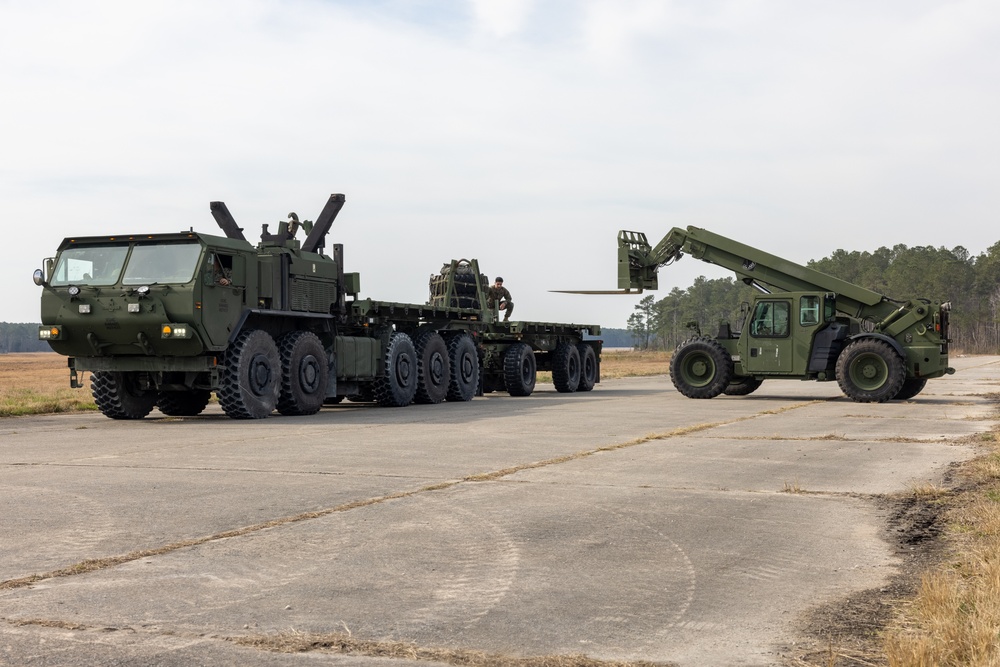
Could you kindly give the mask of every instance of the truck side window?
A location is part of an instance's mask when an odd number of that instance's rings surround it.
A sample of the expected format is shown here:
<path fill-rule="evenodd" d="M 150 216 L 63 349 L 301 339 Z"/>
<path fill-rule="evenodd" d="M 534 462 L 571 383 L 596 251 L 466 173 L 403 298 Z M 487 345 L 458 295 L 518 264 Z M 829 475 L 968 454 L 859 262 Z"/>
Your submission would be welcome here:
<path fill-rule="evenodd" d="M 758 301 L 751 323 L 751 335 L 756 337 L 773 338 L 789 336 L 789 324 L 790 304 L 786 301 Z"/>
<path fill-rule="evenodd" d="M 800 300 L 800 325 L 805 326 L 814 326 L 820 322 L 819 315 L 819 296 L 803 296 Z"/>

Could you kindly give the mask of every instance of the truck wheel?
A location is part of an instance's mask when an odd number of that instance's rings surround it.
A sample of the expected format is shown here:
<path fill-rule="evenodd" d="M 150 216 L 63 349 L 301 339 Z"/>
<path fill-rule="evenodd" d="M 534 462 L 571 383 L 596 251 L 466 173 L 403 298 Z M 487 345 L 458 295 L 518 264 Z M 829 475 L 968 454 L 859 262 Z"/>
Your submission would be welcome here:
<path fill-rule="evenodd" d="M 598 367 L 597 357 L 593 347 L 585 343 L 581 343 L 576 346 L 580 357 L 580 378 L 577 391 L 584 392 L 591 391 L 596 384 L 598 375 Z"/>
<path fill-rule="evenodd" d="M 464 333 L 451 337 L 448 341 L 448 347 L 450 366 L 450 377 L 448 393 L 446 397 L 448 401 L 470 401 L 475 395 L 479 385 L 479 361 L 475 343 L 470 335 Z"/>
<path fill-rule="evenodd" d="M 865 338 L 849 344 L 838 357 L 836 368 L 837 380 L 844 394 L 857 402 L 883 402 L 893 399 L 901 390 L 906 379 L 903 361 L 891 346 L 881 340 L 870 338 Z"/>
<path fill-rule="evenodd" d="M 728 386 L 723 391 L 724 395 L 739 396 L 743 396 L 751 394 L 761 386 L 763 380 L 752 377 L 741 377 L 739 378 L 733 378 Z"/>
<path fill-rule="evenodd" d="M 914 397 L 923 390 L 927 382 L 926 378 L 915 379 L 906 379 L 902 386 L 893 399 L 894 400 L 907 400 Z"/>
<path fill-rule="evenodd" d="M 553 382 L 557 391 L 563 393 L 570 393 L 577 390 L 580 382 L 581 370 L 580 355 L 575 345 L 567 343 L 560 343 L 552 353 L 552 372 Z"/>
<path fill-rule="evenodd" d="M 442 402 L 447 396 L 450 379 L 450 365 L 447 345 L 441 335 L 435 331 L 428 331 L 415 338 L 414 344 L 417 366 L 417 387 L 414 401 L 421 404 L 436 404 Z"/>
<path fill-rule="evenodd" d="M 229 417 L 236 419 L 259 419 L 267 417 L 276 408 L 280 386 L 281 364 L 278 350 L 272 337 L 264 331 L 251 329 L 241 333 L 227 351 L 218 396 L 222 408 Z"/>
<path fill-rule="evenodd" d="M 295 331 L 284 335 L 279 340 L 279 350 L 282 374 L 277 409 L 281 414 L 290 416 L 314 414 L 319 411 L 325 401 L 329 369 L 327 354 L 320 340 L 314 333 L 306 331 Z"/>
<path fill-rule="evenodd" d="M 376 380 L 374 386 L 374 397 L 376 402 L 383 407 L 404 407 L 413 401 L 417 387 L 417 370 L 416 355 L 411 337 L 402 332 L 396 332 L 391 335 L 389 344 L 385 352 L 383 375 Z"/>
<path fill-rule="evenodd" d="M 142 419 L 151 412 L 157 400 L 157 392 L 139 389 L 136 372 L 97 371 L 92 374 L 91 388 L 93 397 L 97 406 L 104 415 L 112 419 L 129 420 Z"/>
<path fill-rule="evenodd" d="M 163 391 L 159 392 L 155 406 L 164 414 L 170 416 L 195 416 L 201 414 L 209 402 L 211 395 L 211 391 L 200 389 L 194 389 L 186 391 Z"/>
<path fill-rule="evenodd" d="M 504 381 L 507 392 L 512 396 L 528 396 L 532 393 L 536 383 L 536 373 L 537 367 L 534 353 L 530 346 L 524 343 L 514 343 L 506 351 L 503 358 Z"/>
<path fill-rule="evenodd" d="M 681 343 L 677 346 L 670 360 L 670 377 L 676 389 L 688 398 L 713 398 L 719 395 L 729 386 L 733 371 L 733 364 L 731 356 L 716 340 L 706 337 L 695 337 Z"/>

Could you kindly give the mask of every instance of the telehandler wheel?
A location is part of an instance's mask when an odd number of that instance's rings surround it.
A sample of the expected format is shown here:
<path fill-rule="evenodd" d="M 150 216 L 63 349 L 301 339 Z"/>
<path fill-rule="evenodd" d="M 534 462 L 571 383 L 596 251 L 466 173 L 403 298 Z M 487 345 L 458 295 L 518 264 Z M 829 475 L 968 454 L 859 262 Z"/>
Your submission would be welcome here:
<path fill-rule="evenodd" d="M 209 402 L 211 395 L 211 391 L 200 389 L 194 389 L 186 391 L 163 391 L 159 392 L 155 406 L 164 414 L 170 416 L 195 416 L 201 414 Z"/>
<path fill-rule="evenodd" d="M 723 391 L 724 395 L 739 396 L 744 396 L 752 393 L 761 386 L 763 380 L 751 377 L 732 378 L 730 383 Z"/>
<path fill-rule="evenodd" d="M 450 364 L 447 345 L 441 335 L 435 331 L 426 331 L 414 340 L 417 369 L 417 387 L 414 402 L 422 404 L 436 404 L 442 402 L 447 396 L 450 379 Z"/>
<path fill-rule="evenodd" d="M 576 346 L 580 357 L 580 380 L 576 391 L 584 392 L 591 391 L 596 384 L 598 373 L 598 364 L 596 354 L 592 346 L 584 343 L 580 343 Z"/>
<path fill-rule="evenodd" d="M 927 378 L 922 378 L 918 379 L 914 378 L 905 380 L 902 386 L 893 399 L 894 400 L 907 400 L 914 397 L 923 390 L 927 382 Z"/>
<path fill-rule="evenodd" d="M 904 362 L 888 343 L 878 339 L 864 338 L 851 343 L 843 350 L 838 358 L 836 368 L 837 381 L 845 395 L 857 402 L 885 402 L 894 398 L 901 390 L 906 380 Z"/>
<path fill-rule="evenodd" d="M 554 386 L 558 392 L 565 393 L 575 392 L 579 387 L 581 372 L 580 354 L 575 345 L 563 342 L 558 344 L 556 348 L 552 353 L 552 374 Z"/>
<path fill-rule="evenodd" d="M 383 375 L 374 382 L 374 397 L 376 402 L 383 407 L 403 407 L 409 405 L 413 400 L 417 390 L 417 380 L 418 376 L 416 354 L 412 340 L 406 333 L 396 332 L 391 335 L 384 359 Z"/>
<path fill-rule="evenodd" d="M 97 371 L 92 374 L 91 387 L 93 397 L 97 406 L 104 415 L 112 419 L 127 420 L 142 419 L 151 412 L 157 400 L 157 392 L 141 390 L 138 385 L 138 372 Z"/>
<path fill-rule="evenodd" d="M 475 342 L 469 334 L 463 333 L 452 337 L 447 341 L 450 365 L 450 377 L 448 393 L 446 397 L 448 401 L 470 401 L 475 395 L 479 385 L 479 360 Z"/>
<path fill-rule="evenodd" d="M 237 338 L 226 353 L 220 388 L 217 393 L 221 407 L 228 416 L 235 419 L 261 419 L 267 417 L 276 407 L 280 388 L 281 364 L 278 350 L 272 337 L 266 331 L 250 329 L 242 332 Z"/>
<path fill-rule="evenodd" d="M 320 410 L 325 401 L 329 371 L 328 357 L 320 339 L 313 332 L 303 331 L 295 331 L 283 335 L 278 342 L 282 374 L 277 409 L 282 415 L 307 415 L 314 414 Z"/>
<path fill-rule="evenodd" d="M 533 392 L 536 382 L 537 365 L 534 353 L 529 345 L 520 342 L 512 344 L 506 351 L 503 358 L 504 380 L 507 392 L 512 396 L 528 396 Z"/>
<path fill-rule="evenodd" d="M 733 371 L 733 363 L 730 355 L 715 339 L 699 336 L 680 343 L 675 350 L 670 361 L 670 377 L 677 391 L 690 398 L 713 398 L 719 395 L 729 386 Z"/>

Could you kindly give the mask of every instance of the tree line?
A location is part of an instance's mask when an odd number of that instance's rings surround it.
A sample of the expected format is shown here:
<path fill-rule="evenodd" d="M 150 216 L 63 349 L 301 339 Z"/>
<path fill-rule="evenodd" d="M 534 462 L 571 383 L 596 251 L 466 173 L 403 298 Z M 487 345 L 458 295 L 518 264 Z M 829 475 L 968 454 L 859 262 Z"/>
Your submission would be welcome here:
<path fill-rule="evenodd" d="M 906 300 L 919 297 L 952 303 L 950 337 L 953 349 L 968 353 L 1000 353 L 1000 241 L 976 257 L 960 245 L 951 250 L 941 247 L 896 245 L 891 248 L 882 247 L 873 252 L 837 250 L 828 257 L 807 262 L 807 266 L 877 292 L 893 299 Z M 641 349 L 671 349 L 693 334 L 688 323 L 697 322 L 704 334 L 716 335 L 720 322 L 729 321 L 735 326 L 739 319 L 741 304 L 749 301 L 755 289 L 733 278 L 709 279 L 701 276 L 687 289 L 675 288 L 660 300 L 649 294 L 638 303 L 627 323 L 635 346 Z"/>
<path fill-rule="evenodd" d="M 21 323 L 12 323 L 0 322 L 0 354 L 11 353 L 46 351 L 51 351 L 51 348 L 47 342 L 38 339 L 39 324 Z"/>

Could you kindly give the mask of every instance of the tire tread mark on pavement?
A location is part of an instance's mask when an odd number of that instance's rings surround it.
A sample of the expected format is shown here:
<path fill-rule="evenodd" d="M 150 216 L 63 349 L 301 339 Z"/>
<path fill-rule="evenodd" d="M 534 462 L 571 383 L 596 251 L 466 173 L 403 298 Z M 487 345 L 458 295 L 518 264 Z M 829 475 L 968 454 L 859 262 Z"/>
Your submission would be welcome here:
<path fill-rule="evenodd" d="M 324 517 L 333 514 L 407 498 L 424 493 L 452 488 L 466 482 L 481 482 L 497 480 L 525 470 L 531 470 L 585 458 L 601 453 L 624 449 L 657 440 L 664 440 L 735 423 L 751 420 L 761 416 L 781 413 L 818 404 L 825 401 L 815 400 L 764 411 L 730 420 L 688 426 L 661 433 L 653 433 L 621 443 L 612 444 L 548 459 L 523 464 L 489 472 L 473 474 L 459 479 L 448 480 L 418 488 L 350 502 L 333 507 L 284 517 L 206 536 L 184 540 L 152 549 L 143 549 L 97 559 L 88 559 L 64 568 L 18 578 L 0 581 L 0 591 L 28 587 L 40 581 L 56 578 L 72 576 L 108 569 L 137 560 L 165 554 L 217 541 L 239 537 L 287 525 Z"/>

